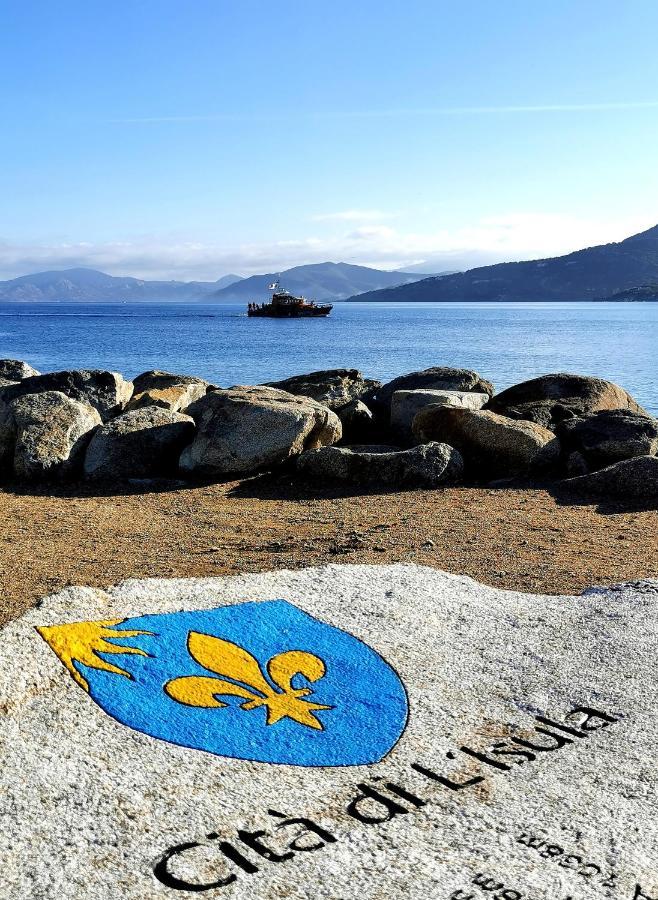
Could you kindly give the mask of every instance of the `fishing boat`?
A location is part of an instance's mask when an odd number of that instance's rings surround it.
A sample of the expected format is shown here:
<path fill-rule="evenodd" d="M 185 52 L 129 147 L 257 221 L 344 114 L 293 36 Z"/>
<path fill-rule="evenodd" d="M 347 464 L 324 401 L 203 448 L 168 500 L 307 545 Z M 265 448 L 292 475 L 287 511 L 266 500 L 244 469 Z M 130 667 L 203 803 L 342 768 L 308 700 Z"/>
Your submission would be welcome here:
<path fill-rule="evenodd" d="M 270 302 L 263 303 L 249 302 L 247 311 L 248 317 L 299 318 L 327 317 L 333 308 L 333 304 L 319 304 L 312 300 L 307 300 L 302 296 L 295 296 L 280 286 L 279 282 L 273 282 L 268 289 L 273 292 Z"/>

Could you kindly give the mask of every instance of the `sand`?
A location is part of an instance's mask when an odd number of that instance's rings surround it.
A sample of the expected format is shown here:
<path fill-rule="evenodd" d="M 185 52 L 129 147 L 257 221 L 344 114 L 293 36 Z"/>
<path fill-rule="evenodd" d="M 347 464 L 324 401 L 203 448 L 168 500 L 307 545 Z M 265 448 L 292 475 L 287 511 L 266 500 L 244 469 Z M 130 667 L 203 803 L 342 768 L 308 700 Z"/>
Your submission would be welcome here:
<path fill-rule="evenodd" d="M 314 489 L 281 476 L 205 486 L 136 486 L 124 494 L 100 493 L 88 487 L 22 492 L 7 488 L 0 495 L 0 621 L 11 620 L 48 593 L 76 583 L 104 588 L 125 578 L 210 576 L 335 563 L 380 563 L 411 562 L 471 576 L 490 586 L 534 593 L 575 594 L 588 586 L 658 576 L 658 511 L 630 510 L 619 505 L 602 507 L 553 494 L 543 487 L 459 488 L 358 495 L 342 490 Z"/>

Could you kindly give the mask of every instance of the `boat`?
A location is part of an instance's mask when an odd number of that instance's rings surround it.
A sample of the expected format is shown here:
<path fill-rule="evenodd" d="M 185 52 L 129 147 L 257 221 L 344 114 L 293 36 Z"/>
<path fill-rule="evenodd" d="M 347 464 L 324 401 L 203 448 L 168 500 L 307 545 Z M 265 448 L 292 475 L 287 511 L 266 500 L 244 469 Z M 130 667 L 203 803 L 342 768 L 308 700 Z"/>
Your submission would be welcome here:
<path fill-rule="evenodd" d="M 308 318 L 325 317 L 329 315 L 333 308 L 333 304 L 319 304 L 312 300 L 308 300 L 302 296 L 296 296 L 281 287 L 278 281 L 269 285 L 269 289 L 272 293 L 271 301 L 266 303 L 252 302 L 248 303 L 247 313 L 249 317 L 296 318 Z"/>

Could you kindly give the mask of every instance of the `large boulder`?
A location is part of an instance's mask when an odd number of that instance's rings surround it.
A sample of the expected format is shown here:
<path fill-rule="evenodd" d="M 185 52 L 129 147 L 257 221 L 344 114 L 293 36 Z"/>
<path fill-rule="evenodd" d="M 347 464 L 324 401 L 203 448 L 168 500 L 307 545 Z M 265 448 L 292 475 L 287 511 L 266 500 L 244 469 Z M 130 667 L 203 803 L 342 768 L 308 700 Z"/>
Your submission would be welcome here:
<path fill-rule="evenodd" d="M 446 391 L 427 389 L 417 389 L 413 390 L 400 390 L 393 393 L 391 401 L 390 422 L 391 430 L 405 440 L 412 439 L 412 427 L 414 418 L 420 410 L 430 405 L 448 406 L 461 408 L 478 409 L 482 408 L 489 400 L 489 395 L 484 393 L 460 391 Z"/>
<path fill-rule="evenodd" d="M 625 409 L 641 414 L 648 415 L 622 387 L 600 378 L 570 374 L 558 373 L 540 376 L 509 388 L 494 396 L 487 406 L 489 410 L 511 418 L 529 420 L 548 428 L 554 429 L 558 423 L 566 419 L 602 410 Z"/>
<path fill-rule="evenodd" d="M 247 474 L 278 465 L 306 450 L 335 443 L 342 437 L 342 427 L 337 415 L 326 406 L 306 397 L 297 396 L 267 386 L 237 386 L 231 389 L 212 391 L 189 407 L 188 412 L 195 420 L 198 430 L 193 442 L 181 453 L 180 466 L 183 471 L 206 477 Z"/>
<path fill-rule="evenodd" d="M 15 440 L 13 456 L 15 475 L 20 479 L 31 481 L 43 481 L 56 480 L 74 476 L 81 466 L 85 451 L 93 430 L 102 423 L 98 412 L 88 404 L 74 400 L 60 392 L 45 391 L 40 393 L 25 395 L 13 401 L 11 407 L 15 430 Z"/>
<path fill-rule="evenodd" d="M 196 376 L 177 374 L 167 372 L 159 370 L 150 370 L 140 374 L 133 379 L 133 394 L 137 395 L 147 391 L 156 390 L 161 390 L 184 385 L 203 385 L 206 389 L 212 386 L 209 382 Z"/>
<path fill-rule="evenodd" d="M 414 420 L 413 431 L 418 442 L 442 441 L 458 449 L 463 456 L 467 469 L 472 476 L 479 479 L 501 478 L 530 473 L 550 465 L 557 460 L 559 453 L 559 442 L 552 432 L 533 422 L 511 419 L 488 411 L 440 406 L 429 406 L 419 412 Z"/>
<path fill-rule="evenodd" d="M 101 370 L 69 370 L 49 373 L 25 378 L 17 383 L 0 389 L 0 398 L 8 402 L 25 395 L 51 391 L 63 393 L 70 398 L 90 405 L 98 411 L 103 421 L 107 421 L 120 412 L 132 396 L 132 383 L 124 380 L 119 373 Z"/>
<path fill-rule="evenodd" d="M 556 426 L 556 430 L 565 460 L 572 460 L 571 469 L 583 459 L 587 470 L 595 470 L 605 467 L 621 460 L 658 453 L 658 420 L 627 410 L 604 410 L 588 415 L 564 420 Z"/>
<path fill-rule="evenodd" d="M 11 359 L 0 359 L 0 379 L 4 379 L 13 382 L 17 382 L 29 377 L 40 375 L 38 371 L 24 361 Z"/>
<path fill-rule="evenodd" d="M 637 501 L 654 505 L 658 502 L 658 456 L 639 456 L 629 459 L 620 461 L 598 471 L 565 480 L 562 484 L 574 491 L 617 499 Z"/>
<path fill-rule="evenodd" d="M 97 430 L 88 447 L 84 463 L 85 475 L 91 479 L 110 481 L 132 478 L 146 478 L 171 475 L 175 473 L 181 450 L 192 440 L 195 428 L 191 417 L 157 407 L 147 407 L 123 413 Z"/>
<path fill-rule="evenodd" d="M 355 400 L 359 400 L 369 395 L 380 387 L 381 382 L 371 379 L 364 378 L 361 372 L 355 369 L 336 369 L 319 371 L 292 377 L 279 381 L 267 383 L 267 386 L 286 391 L 294 395 L 309 397 L 327 406 L 334 411 L 338 410 Z"/>
<path fill-rule="evenodd" d="M 395 450 L 379 447 L 327 447 L 305 452 L 298 458 L 298 471 L 320 481 L 336 482 L 365 487 L 417 488 L 432 488 L 457 481 L 463 472 L 463 460 L 458 451 L 446 444 L 433 442 L 406 450 Z"/>
<path fill-rule="evenodd" d="M 475 371 L 448 367 L 432 367 L 427 369 L 402 375 L 385 384 L 375 392 L 373 399 L 374 403 L 382 414 L 389 415 L 392 398 L 395 392 L 402 390 L 415 390 L 419 389 L 430 390 L 484 393 L 491 397 L 494 392 L 493 384 L 484 379 Z"/>

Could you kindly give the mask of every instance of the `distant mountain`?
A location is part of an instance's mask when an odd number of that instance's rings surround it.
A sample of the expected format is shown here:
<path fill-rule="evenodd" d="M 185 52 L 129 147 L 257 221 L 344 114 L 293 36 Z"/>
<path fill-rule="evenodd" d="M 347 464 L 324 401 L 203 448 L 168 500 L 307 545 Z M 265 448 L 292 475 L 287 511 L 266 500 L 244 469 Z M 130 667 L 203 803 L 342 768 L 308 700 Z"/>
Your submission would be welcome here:
<path fill-rule="evenodd" d="M 360 302 L 407 301 L 576 301 L 605 299 L 614 294 L 658 281 L 658 225 L 649 230 L 620 242 L 588 248 L 564 256 L 533 261 L 499 264 L 481 267 L 457 274 L 423 279 L 412 284 L 364 293 L 348 299 Z"/>
<path fill-rule="evenodd" d="M 277 279 L 282 287 L 295 294 L 304 294 L 308 299 L 327 300 L 342 300 L 365 291 L 372 291 L 397 285 L 410 283 L 426 276 L 419 274 L 384 271 L 371 268 L 343 263 L 322 263 L 295 267 L 282 272 L 251 276 L 213 293 L 212 299 L 230 302 L 243 302 L 265 300 L 268 296 L 268 285 Z"/>
<path fill-rule="evenodd" d="M 213 289 L 218 290 L 233 284 L 239 281 L 243 280 L 243 276 L 232 274 L 228 274 L 223 276 L 213 283 L 201 283 L 212 292 Z"/>
<path fill-rule="evenodd" d="M 89 268 L 75 268 L 64 270 L 43 272 L 22 276 L 11 280 L 0 282 L 0 301 L 41 301 L 56 300 L 85 301 L 194 300 L 202 299 L 218 289 L 232 284 L 241 279 L 238 275 L 227 275 L 214 282 L 149 281 L 129 277 L 116 277 Z"/>

